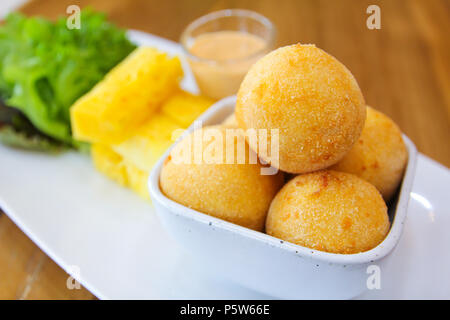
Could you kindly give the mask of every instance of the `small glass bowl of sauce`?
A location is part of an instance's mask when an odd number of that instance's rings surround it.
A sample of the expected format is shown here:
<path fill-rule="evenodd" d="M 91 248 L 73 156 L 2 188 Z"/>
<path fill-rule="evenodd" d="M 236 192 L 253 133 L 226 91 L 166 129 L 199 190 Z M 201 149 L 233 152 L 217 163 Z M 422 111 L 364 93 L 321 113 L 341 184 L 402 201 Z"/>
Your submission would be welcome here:
<path fill-rule="evenodd" d="M 275 41 L 275 28 L 270 20 L 255 12 L 241 9 L 228 9 L 210 13 L 197 19 L 187 26 L 181 37 L 181 42 L 191 68 L 195 77 L 201 93 L 214 99 L 220 99 L 237 93 L 241 82 L 253 63 L 273 49 Z"/>

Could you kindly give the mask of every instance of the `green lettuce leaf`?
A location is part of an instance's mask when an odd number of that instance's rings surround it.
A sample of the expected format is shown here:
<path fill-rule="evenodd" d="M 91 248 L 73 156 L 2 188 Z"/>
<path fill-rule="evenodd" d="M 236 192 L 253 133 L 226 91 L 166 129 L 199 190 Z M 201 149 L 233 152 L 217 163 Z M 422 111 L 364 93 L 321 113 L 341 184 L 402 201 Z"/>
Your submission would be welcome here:
<path fill-rule="evenodd" d="M 68 146 L 63 143 L 52 138 L 38 131 L 24 115 L 18 109 L 6 107 L 0 100 L 0 142 L 9 146 L 37 151 L 41 151 L 55 153 L 67 149 Z"/>
<path fill-rule="evenodd" d="M 66 25 L 66 18 L 62 18 L 55 22 L 37 17 L 28 18 L 18 13 L 13 13 L 7 16 L 4 24 L 0 26 L 0 97 L 7 106 L 18 109 L 32 124 L 39 131 L 56 141 L 76 147 L 84 146 L 72 138 L 71 133 L 69 108 L 77 99 L 87 92 L 98 82 L 102 79 L 107 72 L 127 56 L 136 47 L 126 38 L 125 31 L 106 21 L 105 16 L 85 8 L 81 13 L 81 29 L 68 29 Z M 20 128 L 11 126 L 7 133 L 20 132 Z M 25 133 L 24 137 L 30 136 Z"/>

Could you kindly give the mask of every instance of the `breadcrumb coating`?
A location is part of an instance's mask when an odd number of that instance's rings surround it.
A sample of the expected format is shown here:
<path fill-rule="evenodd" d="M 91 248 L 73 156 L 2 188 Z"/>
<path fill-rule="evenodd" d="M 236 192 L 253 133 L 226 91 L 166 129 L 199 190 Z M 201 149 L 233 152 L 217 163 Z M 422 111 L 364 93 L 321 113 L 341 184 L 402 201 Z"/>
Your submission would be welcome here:
<path fill-rule="evenodd" d="M 386 201 L 392 197 L 400 183 L 406 166 L 408 155 L 406 147 L 402 138 L 402 134 L 399 128 L 389 117 L 378 111 L 368 106 L 367 109 L 367 116 L 364 128 L 360 137 L 351 150 L 346 154 L 342 160 L 331 168 L 335 170 L 352 173 L 373 184 L 380 192 Z"/>
<path fill-rule="evenodd" d="M 176 145 L 163 165 L 160 177 L 160 186 L 163 193 L 171 199 L 185 206 L 221 219 L 252 229 L 259 231 L 263 230 L 268 209 L 273 198 L 283 183 L 283 175 L 280 171 L 275 175 L 261 175 L 261 164 L 248 164 L 250 150 L 242 136 L 242 140 L 246 155 L 245 164 L 226 164 L 226 151 L 216 159 L 222 159 L 221 163 L 209 163 L 205 160 L 196 163 L 194 157 L 199 151 L 203 154 L 213 155 L 220 148 L 225 149 L 224 140 L 210 139 L 217 132 L 226 135 L 226 130 L 234 130 L 225 126 L 212 126 L 203 128 L 203 135 L 196 137 L 195 132 L 186 137 Z M 192 150 L 188 156 L 192 163 L 186 163 L 185 154 L 180 150 Z M 198 140 L 202 140 L 202 148 L 196 151 L 192 144 L 198 144 Z M 238 144 L 237 137 L 231 145 L 233 151 L 236 152 Z"/>
<path fill-rule="evenodd" d="M 279 169 L 291 173 L 304 173 L 325 168 L 339 161 L 357 140 L 362 130 L 366 114 L 364 98 L 355 79 L 348 69 L 335 58 L 312 45 L 295 44 L 277 49 L 264 57 L 254 64 L 241 84 L 237 97 L 236 116 L 239 127 L 246 129 L 279 129 Z M 249 141 L 251 149 L 257 151 L 258 142 Z"/>
<path fill-rule="evenodd" d="M 324 170 L 297 176 L 286 184 L 275 197 L 270 207 L 266 223 L 266 232 L 270 235 L 306 247 L 332 253 L 351 254 L 366 251 L 375 247 L 385 238 L 390 226 L 386 205 L 377 189 L 369 183 L 352 174 L 328 170 Z"/>

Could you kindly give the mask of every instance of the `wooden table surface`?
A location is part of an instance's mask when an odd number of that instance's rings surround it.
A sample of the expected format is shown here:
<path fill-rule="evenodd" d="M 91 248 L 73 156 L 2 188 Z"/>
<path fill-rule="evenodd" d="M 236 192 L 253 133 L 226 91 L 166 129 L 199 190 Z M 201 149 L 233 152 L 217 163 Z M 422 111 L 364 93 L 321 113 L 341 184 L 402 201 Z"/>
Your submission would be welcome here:
<path fill-rule="evenodd" d="M 255 10 L 271 19 L 277 25 L 279 46 L 294 43 L 313 43 L 335 56 L 350 69 L 358 81 L 368 104 L 388 114 L 415 143 L 421 152 L 450 167 L 450 1 L 446 0 L 356 0 L 352 1 L 312 0 L 250 0 L 246 1 L 218 0 L 164 0 L 94 0 L 90 1 L 62 0 L 36 0 L 26 4 L 20 9 L 28 15 L 41 15 L 53 18 L 64 15 L 68 5 L 77 4 L 83 7 L 87 5 L 106 12 L 112 21 L 122 27 L 142 30 L 177 41 L 182 30 L 192 20 L 211 11 L 227 8 L 242 8 Z M 86 290 L 67 290 L 66 285 L 67 275 L 37 247 L 3 214 L 0 218 L 0 298 L 23 298 L 92 299 L 92 295 Z M 366 8 L 373 3 L 381 8 L 381 30 L 369 30 L 366 26 Z"/>

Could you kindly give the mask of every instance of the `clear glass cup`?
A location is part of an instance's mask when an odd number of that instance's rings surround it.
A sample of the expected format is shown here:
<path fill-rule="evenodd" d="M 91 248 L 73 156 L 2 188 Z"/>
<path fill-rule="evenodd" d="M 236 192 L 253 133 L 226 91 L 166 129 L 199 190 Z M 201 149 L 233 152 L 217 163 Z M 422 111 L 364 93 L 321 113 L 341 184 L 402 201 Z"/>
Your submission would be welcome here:
<path fill-rule="evenodd" d="M 228 9 L 210 13 L 197 19 L 187 26 L 181 36 L 181 43 L 183 47 L 188 61 L 195 77 L 201 93 L 214 99 L 220 99 L 224 97 L 236 94 L 242 81 L 252 64 L 264 55 L 273 49 L 275 42 L 275 28 L 271 21 L 265 17 L 255 12 L 241 9 Z M 222 57 L 209 57 L 201 56 L 192 52 L 196 41 L 206 34 L 225 32 L 231 31 L 245 34 L 238 34 L 238 36 L 254 36 L 263 41 L 255 52 L 249 45 L 246 53 L 246 48 L 231 48 L 227 47 L 227 42 L 217 43 L 216 54 Z M 225 57 L 219 50 L 225 51 L 229 54 L 235 55 L 235 57 Z M 219 37 L 214 40 L 218 41 Z"/>

